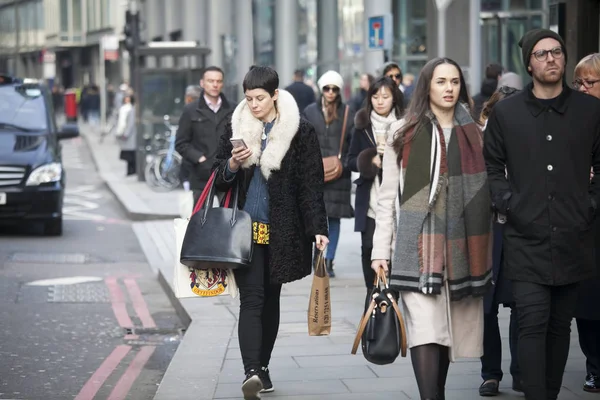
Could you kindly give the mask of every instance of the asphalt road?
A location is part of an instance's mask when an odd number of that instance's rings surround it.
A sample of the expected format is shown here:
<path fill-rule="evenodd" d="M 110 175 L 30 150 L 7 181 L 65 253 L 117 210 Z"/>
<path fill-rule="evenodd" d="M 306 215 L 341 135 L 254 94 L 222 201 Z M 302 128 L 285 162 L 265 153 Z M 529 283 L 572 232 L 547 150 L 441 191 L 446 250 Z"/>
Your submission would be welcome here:
<path fill-rule="evenodd" d="M 64 209 L 64 234 L 60 237 L 43 237 L 40 227 L 30 224 L 17 227 L 0 227 L 0 399 L 74 399 L 78 400 L 105 399 L 152 399 L 160 381 L 179 343 L 182 324 L 146 261 L 128 220 L 113 197 L 104 186 L 96 172 L 84 142 L 79 138 L 63 143 L 63 157 L 67 175 L 68 186 Z M 116 153 L 106 157 L 119 157 Z"/>

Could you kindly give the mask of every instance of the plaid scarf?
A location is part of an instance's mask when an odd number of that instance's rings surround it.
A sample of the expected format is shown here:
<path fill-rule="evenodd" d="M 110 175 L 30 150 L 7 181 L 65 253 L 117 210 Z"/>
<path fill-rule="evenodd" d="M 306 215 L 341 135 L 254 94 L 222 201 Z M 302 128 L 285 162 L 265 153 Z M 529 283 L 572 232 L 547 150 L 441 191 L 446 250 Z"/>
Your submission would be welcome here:
<path fill-rule="evenodd" d="M 404 145 L 400 176 L 401 200 L 391 278 L 391 284 L 401 291 L 413 291 L 428 294 L 440 294 L 446 278 L 449 285 L 451 301 L 457 301 L 467 296 L 482 297 L 491 283 L 492 251 L 492 216 L 486 172 L 482 149 L 483 141 L 482 133 L 464 105 L 458 104 L 455 109 L 455 122 L 447 152 L 443 131 L 433 117 L 406 134 L 414 138 Z"/>

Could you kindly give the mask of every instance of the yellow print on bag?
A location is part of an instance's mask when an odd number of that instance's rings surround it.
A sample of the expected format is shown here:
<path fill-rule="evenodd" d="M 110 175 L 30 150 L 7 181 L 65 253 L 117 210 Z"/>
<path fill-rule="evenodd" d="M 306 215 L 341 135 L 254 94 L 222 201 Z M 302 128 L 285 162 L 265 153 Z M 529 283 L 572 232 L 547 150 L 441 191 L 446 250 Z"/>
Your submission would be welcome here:
<path fill-rule="evenodd" d="M 218 269 L 209 269 L 205 270 L 195 269 L 190 269 L 190 286 L 193 293 L 201 297 L 210 297 L 219 295 L 225 292 L 227 285 L 227 271 Z"/>

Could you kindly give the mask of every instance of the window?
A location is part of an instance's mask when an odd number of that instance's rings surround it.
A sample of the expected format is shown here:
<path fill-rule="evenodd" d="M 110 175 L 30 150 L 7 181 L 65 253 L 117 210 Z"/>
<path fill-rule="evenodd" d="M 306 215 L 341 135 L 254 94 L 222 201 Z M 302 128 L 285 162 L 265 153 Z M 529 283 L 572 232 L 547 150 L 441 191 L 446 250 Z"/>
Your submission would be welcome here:
<path fill-rule="evenodd" d="M 491 12 L 498 11 L 512 11 L 535 10 L 542 10 L 542 0 L 482 0 L 481 7 L 481 11 Z"/>
<path fill-rule="evenodd" d="M 88 0 L 86 14 L 87 12 L 87 30 L 90 31 L 97 30 L 98 28 L 96 17 L 97 13 L 96 11 L 98 9 L 96 8 L 98 0 Z"/>
<path fill-rule="evenodd" d="M 394 45 L 393 44 L 392 56 L 395 61 L 398 61 L 404 73 L 411 73 L 417 75 L 428 59 L 427 54 L 427 17 L 426 13 L 427 3 L 420 0 L 394 0 L 393 5 Z"/>
<path fill-rule="evenodd" d="M 253 0 L 253 18 L 255 62 L 260 65 L 266 65 L 273 66 L 275 62 L 274 57 L 274 4 L 273 0 Z"/>
<path fill-rule="evenodd" d="M 0 88 L 0 123 L 9 123 L 28 130 L 43 130 L 47 129 L 47 114 L 44 99 L 39 88 L 34 87 L 6 85 Z"/>
<path fill-rule="evenodd" d="M 69 32 L 69 15 L 68 10 L 69 6 L 68 4 L 69 0 L 60 0 L 60 31 L 63 35 Z"/>
<path fill-rule="evenodd" d="M 36 16 L 35 29 L 40 30 L 44 30 L 45 28 L 45 21 L 43 1 L 39 0 L 35 2 L 35 14 Z"/>
<path fill-rule="evenodd" d="M 82 6 L 81 1 L 83 0 L 72 0 L 72 9 L 73 27 L 73 31 L 78 34 L 80 34 L 82 30 Z"/>
<path fill-rule="evenodd" d="M 104 28 L 110 26 L 110 1 L 108 0 L 99 0 L 101 9 L 100 10 L 101 19 L 100 24 L 101 28 Z"/>

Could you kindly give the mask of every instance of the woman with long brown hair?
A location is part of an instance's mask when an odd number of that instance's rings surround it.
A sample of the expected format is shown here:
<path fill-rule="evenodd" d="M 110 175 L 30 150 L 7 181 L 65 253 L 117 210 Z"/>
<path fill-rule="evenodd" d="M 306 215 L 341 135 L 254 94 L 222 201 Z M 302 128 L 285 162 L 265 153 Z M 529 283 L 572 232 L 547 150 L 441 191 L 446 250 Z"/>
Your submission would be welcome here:
<path fill-rule="evenodd" d="M 400 292 L 405 312 L 409 348 L 421 399 L 444 400 L 445 384 L 450 361 L 465 357 L 479 358 L 483 352 L 483 297 L 491 282 L 491 231 L 492 219 L 485 165 L 482 152 L 483 140 L 481 129 L 474 120 L 468 107 L 469 97 L 463 74 L 456 62 L 446 58 L 437 58 L 428 62 L 422 70 L 402 127 L 388 141 L 383 158 L 383 178 L 377 207 L 372 266 L 374 270 L 391 270 L 391 286 Z M 394 220 L 397 201 L 399 205 L 398 221 Z"/>

